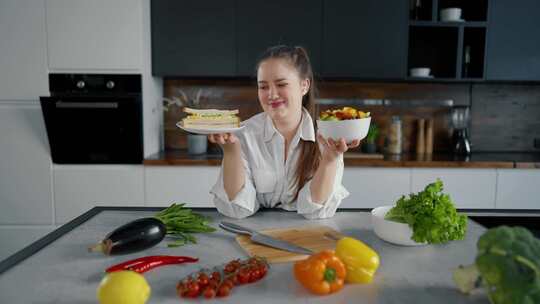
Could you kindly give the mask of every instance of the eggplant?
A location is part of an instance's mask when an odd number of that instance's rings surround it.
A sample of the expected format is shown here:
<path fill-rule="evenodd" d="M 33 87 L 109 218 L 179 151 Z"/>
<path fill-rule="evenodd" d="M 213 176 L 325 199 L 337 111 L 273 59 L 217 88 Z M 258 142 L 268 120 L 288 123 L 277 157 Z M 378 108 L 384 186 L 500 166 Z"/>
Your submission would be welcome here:
<path fill-rule="evenodd" d="M 123 225 L 111 232 L 99 243 L 89 248 L 89 251 L 94 252 L 101 252 L 107 255 L 114 255 L 127 254 L 143 250 L 154 246 L 164 239 L 166 232 L 166 226 L 161 220 L 150 217 L 138 219 Z"/>

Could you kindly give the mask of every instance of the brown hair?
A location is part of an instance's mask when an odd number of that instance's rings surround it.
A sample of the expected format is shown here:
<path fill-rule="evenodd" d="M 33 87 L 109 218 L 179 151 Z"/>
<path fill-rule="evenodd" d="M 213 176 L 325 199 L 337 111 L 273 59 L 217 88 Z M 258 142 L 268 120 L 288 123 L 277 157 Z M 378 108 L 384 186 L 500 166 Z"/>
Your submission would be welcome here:
<path fill-rule="evenodd" d="M 257 71 L 262 62 L 268 59 L 274 58 L 285 59 L 295 67 L 301 79 L 309 79 L 310 83 L 309 92 L 302 97 L 302 106 L 307 109 L 314 120 L 315 118 L 315 100 L 316 90 L 313 73 L 309 57 L 305 49 L 299 46 L 293 47 L 281 45 L 271 47 L 264 52 L 259 59 L 256 67 Z M 296 189 L 293 201 L 297 200 L 299 191 L 314 174 L 319 165 L 320 157 L 320 153 L 317 142 L 300 140 L 301 149 L 295 172 L 295 183 Z"/>

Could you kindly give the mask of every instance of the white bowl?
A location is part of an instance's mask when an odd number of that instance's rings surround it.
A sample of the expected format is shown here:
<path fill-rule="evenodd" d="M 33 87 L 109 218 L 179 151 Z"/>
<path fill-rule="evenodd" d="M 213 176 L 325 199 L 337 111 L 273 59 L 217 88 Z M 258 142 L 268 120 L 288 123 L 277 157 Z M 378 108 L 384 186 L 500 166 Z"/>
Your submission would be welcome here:
<path fill-rule="evenodd" d="M 368 132 L 371 119 L 371 116 L 366 118 L 336 121 L 327 121 L 317 120 L 318 130 L 324 138 L 331 138 L 337 140 L 340 138 L 344 138 L 347 143 L 351 142 L 355 139 L 361 139 L 365 138 Z"/>
<path fill-rule="evenodd" d="M 461 12 L 462 12 L 461 8 L 445 8 L 447 9 L 442 9 L 440 12 L 440 19 L 443 21 L 460 21 L 461 16 Z"/>
<path fill-rule="evenodd" d="M 393 206 L 382 206 L 373 209 L 371 213 L 372 224 L 375 234 L 380 238 L 388 242 L 399 245 L 408 246 L 419 246 L 426 245 L 426 243 L 418 243 L 411 239 L 413 232 L 411 228 L 406 224 L 396 222 L 392 221 L 386 220 L 384 218 L 386 214 Z"/>
<path fill-rule="evenodd" d="M 411 68 L 410 71 L 410 75 L 414 77 L 429 77 L 430 75 L 431 69 L 427 67 L 418 67 L 416 68 Z"/>

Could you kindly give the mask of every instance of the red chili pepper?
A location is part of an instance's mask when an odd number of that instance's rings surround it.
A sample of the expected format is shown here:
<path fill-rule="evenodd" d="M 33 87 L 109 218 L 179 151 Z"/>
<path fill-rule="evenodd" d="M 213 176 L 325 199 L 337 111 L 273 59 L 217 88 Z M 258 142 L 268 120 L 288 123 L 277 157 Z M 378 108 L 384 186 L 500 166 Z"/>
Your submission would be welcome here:
<path fill-rule="evenodd" d="M 148 261 L 150 257 L 143 257 L 131 260 L 118 264 L 112 266 L 106 269 L 106 272 L 111 272 L 115 271 L 126 270 L 138 264 L 140 264 L 144 263 Z"/>
<path fill-rule="evenodd" d="M 112 266 L 106 269 L 106 272 L 111 272 L 125 270 L 130 270 L 134 271 L 138 273 L 143 273 L 158 266 L 174 264 L 190 263 L 197 262 L 199 258 L 195 258 L 186 256 L 173 256 L 161 255 L 159 256 L 149 256 L 143 257 L 136 259 L 131 260 L 118 264 Z"/>

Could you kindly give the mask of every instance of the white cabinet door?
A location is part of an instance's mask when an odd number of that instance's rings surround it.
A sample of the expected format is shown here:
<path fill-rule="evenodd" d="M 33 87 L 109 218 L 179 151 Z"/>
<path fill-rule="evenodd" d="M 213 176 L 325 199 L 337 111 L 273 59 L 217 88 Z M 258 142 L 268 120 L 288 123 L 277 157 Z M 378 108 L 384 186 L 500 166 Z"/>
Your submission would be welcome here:
<path fill-rule="evenodd" d="M 212 197 L 209 192 L 211 188 L 215 183 L 219 174 L 220 166 L 172 166 L 168 167 L 150 166 L 145 166 L 146 205 L 151 206 L 168 206 L 173 203 L 185 203 L 190 207 L 214 207 Z"/>
<path fill-rule="evenodd" d="M 536 169 L 501 169 L 497 170 L 498 175 L 497 184 L 496 208 L 503 209 L 540 209 L 540 170 Z"/>
<path fill-rule="evenodd" d="M 78 216 L 96 206 L 144 206 L 144 181 L 143 172 L 144 170 L 142 165 L 53 165 L 56 218 L 57 223 L 64 223 Z"/>
<path fill-rule="evenodd" d="M 0 5 L 0 100 L 37 100 L 40 95 L 48 95 L 46 44 L 45 19 L 45 9 L 43 1 L 27 0 L 1 0 Z"/>
<path fill-rule="evenodd" d="M 40 107 L 37 103 L 24 105 L 14 104 L 0 104 L 0 224 L 53 224 L 53 213 L 51 175 L 51 162 L 45 128 Z"/>
<path fill-rule="evenodd" d="M 112 70 L 121 69 L 134 70 L 140 70 L 142 65 L 142 42 L 143 36 L 142 31 L 143 27 L 142 0 L 94 0 L 90 1 L 84 0 L 46 0 L 47 32 L 49 67 L 52 70 L 74 69 L 79 70 L 93 70 L 97 69 Z"/>
<path fill-rule="evenodd" d="M 443 193 L 449 194 L 457 208 L 463 208 L 472 209 L 495 208 L 496 169 L 448 169 L 444 168 L 430 169 L 415 169 L 412 169 L 412 192 L 415 193 L 423 190 L 425 186 L 436 181 L 439 177 L 444 185 Z"/>
<path fill-rule="evenodd" d="M 342 183 L 351 195 L 345 199 L 340 206 L 340 208 L 372 208 L 385 205 L 393 205 L 402 195 L 406 195 L 410 193 L 410 169 L 406 168 L 373 168 L 345 167 Z"/>

